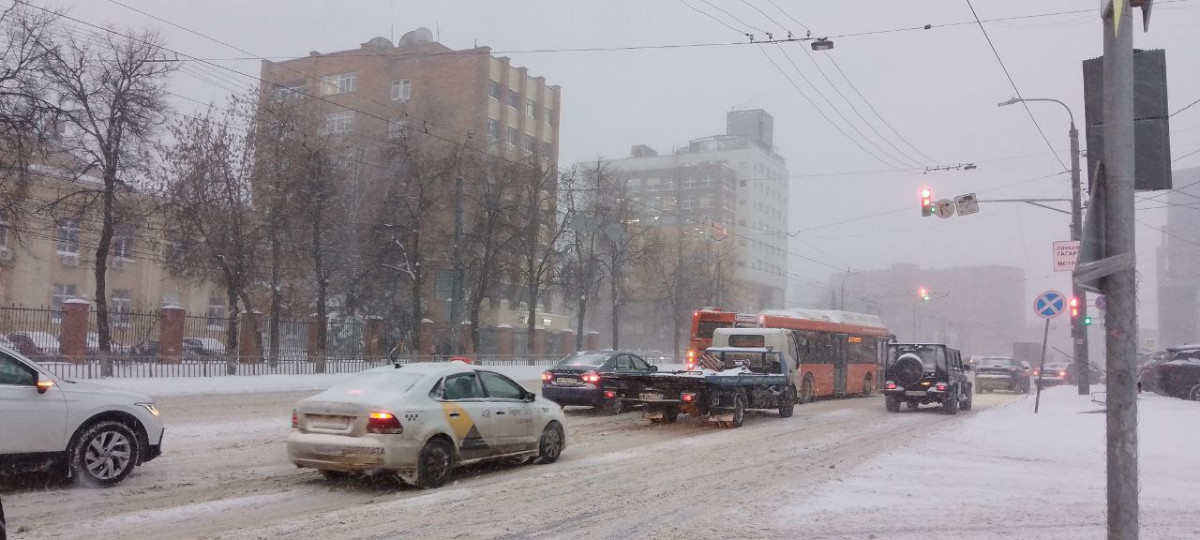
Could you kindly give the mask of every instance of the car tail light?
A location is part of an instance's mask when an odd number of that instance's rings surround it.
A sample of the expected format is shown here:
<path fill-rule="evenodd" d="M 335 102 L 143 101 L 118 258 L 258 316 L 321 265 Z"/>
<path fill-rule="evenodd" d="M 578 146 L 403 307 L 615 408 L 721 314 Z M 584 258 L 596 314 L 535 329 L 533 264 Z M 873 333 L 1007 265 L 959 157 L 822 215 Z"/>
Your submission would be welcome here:
<path fill-rule="evenodd" d="M 586 383 L 591 383 L 593 384 L 601 382 L 601 378 L 599 374 L 593 371 L 588 371 L 582 375 L 581 380 Z"/>
<path fill-rule="evenodd" d="M 1033 371 L 1033 375 L 1037 376 L 1040 373 L 1038 369 L 1034 369 Z"/>
<path fill-rule="evenodd" d="M 399 434 L 403 432 L 403 428 L 399 420 L 392 413 L 385 411 L 374 411 L 370 413 L 367 428 L 368 433 L 393 434 Z"/>
<path fill-rule="evenodd" d="M 691 403 L 695 401 L 696 395 L 695 393 L 681 393 L 681 401 L 687 403 Z"/>
<path fill-rule="evenodd" d="M 687 354 L 686 369 L 690 371 L 695 368 L 697 364 L 696 359 L 696 354 L 697 354 L 695 349 L 689 349 Z"/>
<path fill-rule="evenodd" d="M 1065 377 L 1066 375 L 1066 371 L 1060 371 L 1059 374 L 1060 377 Z"/>
<path fill-rule="evenodd" d="M 613 399 L 617 396 L 616 395 L 614 391 L 605 391 L 603 396 L 607 399 Z"/>
<path fill-rule="evenodd" d="M 291 425 L 292 429 L 297 429 L 298 427 L 298 415 L 295 409 L 294 409 L 292 414 Z"/>
<path fill-rule="evenodd" d="M 892 389 L 896 389 L 897 387 L 896 383 L 892 381 L 886 381 L 885 384 L 885 389 L 892 390 Z"/>
<path fill-rule="evenodd" d="M 936 392 L 937 391 L 946 391 L 948 386 L 944 383 L 937 383 L 935 387 Z"/>
<path fill-rule="evenodd" d="M 553 380 L 554 379 L 554 375 L 550 372 L 546 371 L 542 373 L 542 380 L 545 382 L 549 382 Z"/>

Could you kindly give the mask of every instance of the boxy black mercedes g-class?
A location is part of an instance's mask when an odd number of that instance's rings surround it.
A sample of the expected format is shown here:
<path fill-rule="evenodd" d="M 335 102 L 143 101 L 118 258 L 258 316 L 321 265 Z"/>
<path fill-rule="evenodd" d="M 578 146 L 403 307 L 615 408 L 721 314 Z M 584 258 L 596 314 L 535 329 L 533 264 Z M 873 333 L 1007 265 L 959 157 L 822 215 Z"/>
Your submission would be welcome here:
<path fill-rule="evenodd" d="M 956 414 L 959 409 L 971 410 L 973 396 L 973 386 L 967 374 L 969 368 L 962 361 L 960 352 L 943 344 L 915 344 L 893 343 L 888 345 L 888 354 L 885 368 L 883 392 L 885 396 L 887 411 L 898 412 L 903 401 L 912 410 L 922 404 L 939 403 L 944 414 Z"/>

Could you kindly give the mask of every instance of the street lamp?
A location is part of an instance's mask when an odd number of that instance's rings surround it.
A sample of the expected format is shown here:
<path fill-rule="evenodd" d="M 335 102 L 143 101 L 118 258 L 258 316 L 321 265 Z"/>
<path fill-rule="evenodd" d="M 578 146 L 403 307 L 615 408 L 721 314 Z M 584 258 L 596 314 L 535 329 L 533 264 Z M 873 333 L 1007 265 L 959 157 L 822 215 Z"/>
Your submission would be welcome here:
<path fill-rule="evenodd" d="M 1048 102 L 1057 103 L 1067 110 L 1070 121 L 1069 135 L 1071 156 L 1072 214 L 1070 239 L 1074 241 L 1080 241 L 1082 236 L 1082 198 L 1080 182 L 1079 146 L 1078 133 L 1070 107 L 1060 100 L 1047 98 L 1025 98 L 1015 97 L 998 104 L 998 108 L 1024 102 Z M 1089 382 L 1087 377 L 1088 355 L 1087 330 L 1078 320 L 1072 320 L 1071 330 L 1076 360 L 1076 372 L 1082 374 L 1078 379 L 1078 395 L 1089 395 Z M 1085 291 L 1079 288 L 1072 277 L 1072 296 L 1081 300 L 1081 311 L 1086 317 Z"/>

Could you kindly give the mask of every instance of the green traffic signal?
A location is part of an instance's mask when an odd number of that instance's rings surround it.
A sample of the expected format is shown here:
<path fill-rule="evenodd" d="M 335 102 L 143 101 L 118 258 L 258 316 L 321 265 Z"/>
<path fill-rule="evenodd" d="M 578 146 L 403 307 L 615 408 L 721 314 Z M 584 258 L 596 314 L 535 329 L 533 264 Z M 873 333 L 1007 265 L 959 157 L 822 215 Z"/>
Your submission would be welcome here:
<path fill-rule="evenodd" d="M 1093 322 L 1093 320 L 1091 316 L 1086 316 L 1086 314 L 1083 318 L 1083 324 L 1086 328 L 1086 326 L 1091 326 Z"/>

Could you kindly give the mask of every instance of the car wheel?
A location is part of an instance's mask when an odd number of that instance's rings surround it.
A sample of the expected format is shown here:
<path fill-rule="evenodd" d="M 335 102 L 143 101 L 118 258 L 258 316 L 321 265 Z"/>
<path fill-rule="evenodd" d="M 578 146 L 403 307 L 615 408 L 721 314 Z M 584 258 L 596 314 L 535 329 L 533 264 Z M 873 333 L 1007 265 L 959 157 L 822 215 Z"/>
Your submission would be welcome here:
<path fill-rule="evenodd" d="M 618 398 L 606 399 L 601 408 L 608 414 L 613 415 L 619 415 L 626 411 L 622 400 Z"/>
<path fill-rule="evenodd" d="M 744 422 L 745 412 L 747 405 L 746 397 L 743 391 L 740 390 L 735 393 L 734 400 L 733 420 L 727 423 L 727 427 L 732 428 L 737 428 L 742 426 Z"/>
<path fill-rule="evenodd" d="M 343 471 L 325 470 L 319 470 L 320 474 L 325 480 L 330 481 L 338 482 L 347 480 L 351 474 Z"/>
<path fill-rule="evenodd" d="M 420 452 L 417 467 L 417 485 L 422 488 L 436 488 L 445 484 L 451 476 L 454 458 L 454 452 L 451 444 L 442 438 L 434 438 L 427 442 Z"/>
<path fill-rule="evenodd" d="M 1188 394 L 1188 399 L 1194 401 L 1200 401 L 1200 383 L 1191 388 Z"/>
<path fill-rule="evenodd" d="M 137 463 L 139 450 L 138 439 L 132 430 L 123 423 L 112 421 L 105 421 L 89 426 L 77 440 L 72 450 L 71 463 L 71 474 L 85 484 L 94 487 L 108 487 L 117 484 L 130 474 Z"/>
<path fill-rule="evenodd" d="M 815 400 L 814 381 L 812 375 L 808 373 L 806 373 L 802 381 L 800 392 L 798 395 L 798 402 L 802 404 L 810 403 Z"/>
<path fill-rule="evenodd" d="M 900 411 L 900 401 L 896 397 L 892 396 L 887 396 L 885 399 L 886 411 L 895 413 Z"/>
<path fill-rule="evenodd" d="M 960 408 L 965 411 L 971 411 L 973 404 L 973 396 L 970 388 L 968 388 L 966 392 L 961 397 L 966 398 L 960 402 Z"/>
<path fill-rule="evenodd" d="M 864 377 L 862 389 L 862 396 L 866 397 L 871 395 L 874 391 L 874 387 L 873 380 L 870 374 L 869 374 Z"/>
<path fill-rule="evenodd" d="M 787 418 L 793 416 L 794 412 L 796 397 L 796 392 L 794 387 L 789 385 L 786 389 L 781 399 L 781 403 L 779 407 L 779 413 L 781 418 Z"/>
<path fill-rule="evenodd" d="M 677 422 L 680 411 L 677 407 L 671 407 L 664 410 L 662 419 L 664 423 L 668 424 Z"/>
<path fill-rule="evenodd" d="M 952 396 L 949 396 L 942 401 L 942 414 L 953 415 L 957 414 L 959 407 L 959 395 L 957 391 L 952 393 Z"/>
<path fill-rule="evenodd" d="M 552 421 L 544 429 L 539 441 L 537 462 L 541 464 L 547 464 L 554 463 L 560 456 L 564 446 L 564 437 L 562 427 L 558 422 Z"/>

